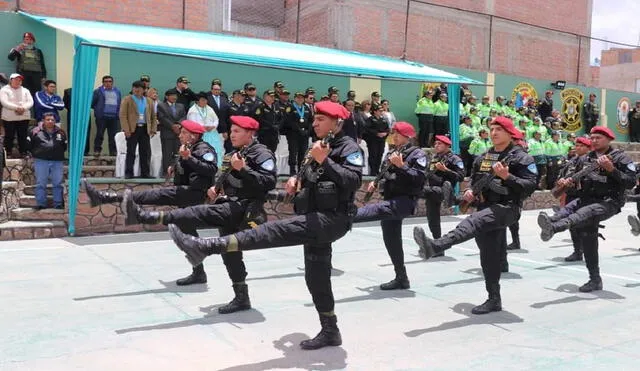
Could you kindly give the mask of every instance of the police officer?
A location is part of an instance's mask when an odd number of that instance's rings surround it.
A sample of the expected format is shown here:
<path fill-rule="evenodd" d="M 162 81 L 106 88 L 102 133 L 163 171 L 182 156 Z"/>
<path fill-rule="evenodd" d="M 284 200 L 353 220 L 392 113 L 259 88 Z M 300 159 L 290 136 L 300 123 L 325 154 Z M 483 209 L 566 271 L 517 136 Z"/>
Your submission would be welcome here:
<path fill-rule="evenodd" d="M 197 95 L 189 88 L 190 80 L 185 76 L 180 76 L 176 81 L 176 85 L 175 90 L 176 88 L 178 99 L 177 97 L 177 102 L 183 105 L 187 111 L 190 107 L 192 102 L 198 101 Z"/>
<path fill-rule="evenodd" d="M 532 194 L 535 189 L 536 168 L 532 157 L 522 150 L 521 146 L 514 146 L 511 139 L 520 135 L 510 119 L 499 117 L 492 122 L 490 127 L 493 146 L 486 154 L 475 161 L 472 176 L 472 185 L 486 177 L 496 176 L 490 183 L 476 194 L 470 189 L 464 191 L 463 200 L 470 203 L 479 198 L 477 211 L 467 217 L 452 231 L 435 240 L 429 239 L 422 228 L 414 227 L 414 239 L 420 247 L 420 255 L 426 259 L 455 245 L 475 237 L 480 251 L 481 264 L 489 297 L 483 304 L 472 309 L 472 314 L 484 314 L 502 309 L 499 283 L 502 257 L 506 242 L 506 227 L 518 219 L 523 200 Z"/>
<path fill-rule="evenodd" d="M 245 99 L 244 104 L 249 110 L 252 114 L 258 106 L 262 101 L 257 95 L 257 89 L 255 85 L 251 82 L 246 82 L 243 89 L 245 95 Z"/>
<path fill-rule="evenodd" d="M 449 132 L 449 117 L 448 119 L 449 111 L 448 96 L 443 92 L 440 96 L 438 101 L 434 103 L 434 135 L 447 135 Z"/>
<path fill-rule="evenodd" d="M 423 195 L 425 200 L 428 225 L 434 239 L 441 238 L 441 222 L 440 213 L 442 201 L 445 201 L 445 206 L 450 206 L 453 195 L 453 188 L 464 179 L 465 173 L 464 163 L 461 158 L 451 151 L 451 140 L 447 137 L 443 135 L 435 135 L 434 148 L 435 154 L 429 163 Z M 444 256 L 444 251 L 436 253 L 436 256 Z"/>
<path fill-rule="evenodd" d="M 541 228 L 541 240 L 548 241 L 557 233 L 572 228 L 576 229 L 583 252 L 590 280 L 578 289 L 582 292 L 589 292 L 602 289 L 602 280 L 599 273 L 598 242 L 598 227 L 599 223 L 619 213 L 625 202 L 625 190 L 633 187 L 636 183 L 635 166 L 628 155 L 621 150 L 613 149 L 609 143 L 616 138 L 614 134 L 608 127 L 596 126 L 591 129 L 591 139 L 593 150 L 580 159 L 576 167 L 578 171 L 588 166 L 594 169 L 585 176 L 575 180 L 570 177 L 560 179 L 557 184 L 561 187 L 571 187 L 576 186 L 578 190 L 577 199 L 568 204 L 553 216 L 549 216 L 545 213 L 540 213 L 538 217 L 538 223 Z"/>
<path fill-rule="evenodd" d="M 266 221 L 266 215 L 263 206 L 268 191 L 274 189 L 277 181 L 277 173 L 274 154 L 263 145 L 253 139 L 259 124 L 255 119 L 245 116 L 232 116 L 231 139 L 236 151 L 226 155 L 221 174 L 216 184 L 208 190 L 209 199 L 215 200 L 215 204 L 197 205 L 182 209 L 176 209 L 168 212 L 146 211 L 136 205 L 133 198 L 125 196 L 125 210 L 128 217 L 147 224 L 161 224 L 190 225 L 196 227 L 218 227 L 222 235 L 230 234 L 246 228 L 253 227 Z M 223 254 L 222 258 L 230 278 L 235 295 L 232 301 L 218 309 L 219 313 L 225 314 L 251 308 L 247 285 L 245 281 L 247 274 L 241 251 Z"/>
<path fill-rule="evenodd" d="M 544 153 L 547 160 L 547 174 L 546 181 L 548 190 L 553 188 L 558 177 L 558 173 L 564 164 L 564 158 L 563 154 L 564 150 L 562 143 L 560 140 L 560 131 L 553 131 L 550 139 L 544 142 Z"/>
<path fill-rule="evenodd" d="M 385 145 L 385 139 L 388 135 L 389 131 L 389 126 L 382 114 L 382 106 L 376 104 L 372 104 L 371 111 L 371 115 L 366 121 L 364 129 L 363 138 L 367 145 L 368 151 L 369 175 L 376 176 L 379 172 L 384 151 Z"/>
<path fill-rule="evenodd" d="M 248 106 L 244 104 L 245 100 L 244 93 L 242 90 L 237 89 L 232 92 L 232 96 L 228 106 L 227 107 L 227 111 L 225 116 L 227 120 L 226 125 L 227 128 L 230 128 L 233 124 L 231 120 L 231 116 L 248 116 L 251 114 Z M 225 153 L 233 152 L 233 146 L 230 139 L 230 134 L 225 140 Z"/>
<path fill-rule="evenodd" d="M 385 246 L 393 264 L 395 272 L 395 278 L 389 282 L 380 285 L 380 290 L 410 289 L 410 285 L 405 268 L 402 238 L 402 222 L 404 218 L 413 214 L 415 209 L 417 197 L 421 194 L 425 179 L 425 171 L 427 164 L 427 157 L 421 149 L 411 144 L 411 140 L 416 136 L 415 130 L 411 124 L 404 122 L 396 122 L 393 127 L 392 134 L 392 140 L 396 149 L 388 153 L 383 166 L 386 170 L 379 185 L 384 200 L 374 204 L 369 204 L 359 208 L 354 222 L 359 222 L 380 220 Z M 366 191 L 373 192 L 377 189 L 375 182 L 370 182 Z"/>
<path fill-rule="evenodd" d="M 213 184 L 217 168 L 216 160 L 217 156 L 215 149 L 201 139 L 205 128 L 199 123 L 184 119 L 181 123 L 179 156 L 174 166 L 168 169 L 169 176 L 174 175 L 174 186 L 149 190 L 132 192 L 131 197 L 136 203 L 146 205 L 168 205 L 184 207 L 203 203 L 206 198 L 206 192 Z M 99 191 L 84 179 L 82 181 L 93 208 L 104 203 L 123 202 L 123 196 L 111 191 Z M 207 277 L 203 265 L 193 267 L 192 274 L 176 281 L 177 285 L 188 285 L 207 282 Z M 197 237 L 196 228 L 187 223 L 179 226 L 186 233 Z M 135 223 L 135 219 L 127 218 L 125 224 Z"/>
<path fill-rule="evenodd" d="M 258 141 L 266 146 L 270 151 L 275 152 L 279 142 L 280 128 L 282 124 L 281 121 L 282 116 L 278 107 L 275 103 L 275 91 L 271 90 L 266 90 L 263 95 L 263 100 L 259 102 L 252 112 L 252 116 L 259 122 L 259 127 L 257 135 Z"/>
<path fill-rule="evenodd" d="M 316 349 L 326 346 L 336 346 L 342 343 L 334 310 L 334 300 L 331 288 L 331 244 L 347 233 L 356 214 L 355 195 L 361 184 L 363 157 L 359 147 L 352 139 L 344 135 L 340 130 L 341 121 L 348 117 L 348 111 L 341 105 L 326 101 L 317 103 L 313 126 L 319 139 L 328 139 L 331 132 L 335 136 L 326 147 L 320 142 L 315 142 L 309 152 L 310 163 L 302 178 L 291 177 L 286 184 L 286 191 L 290 194 L 296 194 L 294 201 L 294 209 L 298 215 L 292 218 L 268 222 L 255 229 L 249 229 L 228 236 L 211 238 L 192 238 L 181 233 L 179 229 L 171 225 L 169 229 L 174 240 L 193 265 L 199 264 L 208 254 L 225 254 L 229 252 L 289 246 L 304 244 L 305 266 L 305 279 L 319 315 L 322 328 L 319 334 L 313 339 L 302 341 L 300 345 L 304 349 Z M 295 193 L 300 181 L 301 190 Z"/>
<path fill-rule="evenodd" d="M 285 111 L 285 124 L 289 155 L 288 161 L 290 170 L 292 176 L 296 174 L 296 168 L 300 168 L 308 148 L 310 134 L 312 126 L 313 117 L 308 106 L 304 104 L 304 94 L 301 92 L 295 92 L 294 101 Z"/>
<path fill-rule="evenodd" d="M 590 92 L 588 102 L 584 103 L 582 113 L 582 119 L 584 124 L 585 132 L 590 132 L 591 129 L 598 124 L 600 114 L 598 105 L 595 101 L 596 97 L 596 94 Z"/>
<path fill-rule="evenodd" d="M 433 90 L 428 90 L 423 92 L 423 97 L 418 101 L 414 112 L 416 113 L 419 123 L 419 146 L 424 148 L 431 145 L 433 137 L 434 123 L 434 113 Z"/>
<path fill-rule="evenodd" d="M 587 154 L 591 149 L 591 141 L 587 138 L 581 137 L 576 140 L 575 149 L 575 156 L 569 159 L 560 172 L 559 178 L 566 178 L 576 172 L 576 169 L 579 162 L 584 160 L 583 156 Z M 564 259 L 566 262 L 581 261 L 583 260 L 583 256 L 580 238 L 575 228 L 570 228 L 571 239 L 573 244 L 574 252 Z M 566 189 L 566 196 L 564 204 L 568 204 L 577 199 L 578 193 L 574 187 Z"/>

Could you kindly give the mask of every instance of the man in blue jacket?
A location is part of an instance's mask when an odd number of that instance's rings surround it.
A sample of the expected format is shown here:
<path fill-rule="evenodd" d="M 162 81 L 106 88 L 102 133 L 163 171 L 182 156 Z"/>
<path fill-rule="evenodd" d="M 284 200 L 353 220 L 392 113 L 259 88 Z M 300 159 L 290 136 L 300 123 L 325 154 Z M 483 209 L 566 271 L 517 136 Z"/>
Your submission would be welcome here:
<path fill-rule="evenodd" d="M 110 156 L 116 156 L 115 134 L 120 130 L 119 113 L 122 95 L 120 91 L 114 86 L 114 80 L 112 76 L 107 75 L 102 78 L 102 86 L 94 90 L 93 94 L 91 107 L 94 111 L 97 131 L 94 143 L 94 155 L 99 156 L 102 150 L 103 139 L 105 130 L 108 132 L 108 138 L 109 152 Z"/>
<path fill-rule="evenodd" d="M 36 122 L 42 122 L 44 113 L 49 113 L 53 114 L 56 123 L 60 124 L 60 117 L 58 111 L 59 111 L 65 108 L 62 98 L 56 94 L 56 82 L 52 80 L 47 80 L 43 83 L 44 89 L 36 93 L 34 101 Z"/>

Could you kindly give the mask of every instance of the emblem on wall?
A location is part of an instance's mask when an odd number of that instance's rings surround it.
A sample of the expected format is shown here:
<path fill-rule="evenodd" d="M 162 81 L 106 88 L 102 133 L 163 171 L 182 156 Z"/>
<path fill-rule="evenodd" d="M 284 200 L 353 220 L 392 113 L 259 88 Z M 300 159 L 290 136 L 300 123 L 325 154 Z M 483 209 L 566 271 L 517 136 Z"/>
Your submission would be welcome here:
<path fill-rule="evenodd" d="M 511 99 L 514 103 L 516 108 L 527 105 L 529 101 L 534 100 L 535 102 L 538 98 L 538 94 L 536 90 L 533 85 L 527 82 L 522 82 L 517 84 L 512 93 Z"/>
<path fill-rule="evenodd" d="M 563 90 L 560 95 L 562 103 L 561 112 L 562 116 L 562 120 L 565 125 L 564 130 L 570 132 L 576 132 L 582 127 L 581 112 L 582 103 L 584 99 L 584 95 L 583 92 L 575 88 L 568 88 Z"/>
<path fill-rule="evenodd" d="M 629 134 L 629 124 L 628 115 L 631 108 L 631 100 L 627 97 L 623 97 L 618 101 L 617 105 L 616 118 L 617 118 L 616 127 L 618 132 L 622 134 Z"/>

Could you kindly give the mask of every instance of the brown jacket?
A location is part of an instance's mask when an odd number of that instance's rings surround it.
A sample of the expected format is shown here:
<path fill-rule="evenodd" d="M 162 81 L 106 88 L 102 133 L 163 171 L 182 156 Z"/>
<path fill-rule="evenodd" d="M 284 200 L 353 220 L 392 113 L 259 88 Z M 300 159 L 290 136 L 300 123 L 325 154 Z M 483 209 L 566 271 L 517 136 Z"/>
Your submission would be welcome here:
<path fill-rule="evenodd" d="M 120 122 L 123 132 L 128 133 L 134 133 L 136 128 L 138 119 L 138 111 L 136 103 L 130 94 L 122 100 L 119 115 Z M 145 112 L 145 120 L 147 124 L 147 131 L 150 136 L 155 135 L 157 131 L 157 117 L 152 100 L 145 97 L 147 104 Z"/>

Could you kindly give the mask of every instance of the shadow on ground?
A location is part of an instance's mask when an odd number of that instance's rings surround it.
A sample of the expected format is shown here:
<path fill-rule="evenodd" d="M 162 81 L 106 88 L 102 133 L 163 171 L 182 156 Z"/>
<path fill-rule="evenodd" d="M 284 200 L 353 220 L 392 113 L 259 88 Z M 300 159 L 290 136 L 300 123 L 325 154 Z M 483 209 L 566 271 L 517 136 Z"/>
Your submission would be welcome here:
<path fill-rule="evenodd" d="M 164 288 L 118 293 L 97 295 L 73 298 L 74 301 L 82 301 L 96 299 L 119 297 L 125 297 L 142 295 L 155 294 L 173 293 L 180 297 L 180 293 L 199 293 L 208 291 L 208 286 L 205 284 L 200 284 L 184 286 L 180 286 L 176 285 L 175 281 L 166 282 L 159 279 L 159 283 L 164 286 Z"/>
<path fill-rule="evenodd" d="M 434 286 L 438 287 L 445 287 L 453 285 L 472 283 L 479 282 L 484 282 L 484 279 L 481 268 L 473 268 L 460 272 L 470 274 L 478 276 L 478 277 L 467 279 L 449 282 L 439 283 Z M 508 273 L 501 273 L 501 279 L 522 279 L 522 276 L 516 273 L 506 272 Z"/>
<path fill-rule="evenodd" d="M 546 288 L 548 290 L 560 293 L 568 293 L 573 295 L 549 301 L 534 303 L 529 306 L 536 309 L 541 309 L 548 306 L 572 303 L 580 301 L 591 301 L 600 299 L 611 300 L 616 300 L 625 299 L 625 297 L 613 292 L 605 290 L 599 291 L 594 291 L 590 293 L 580 293 L 578 290 L 578 286 L 574 284 L 563 284 L 554 289 Z"/>

